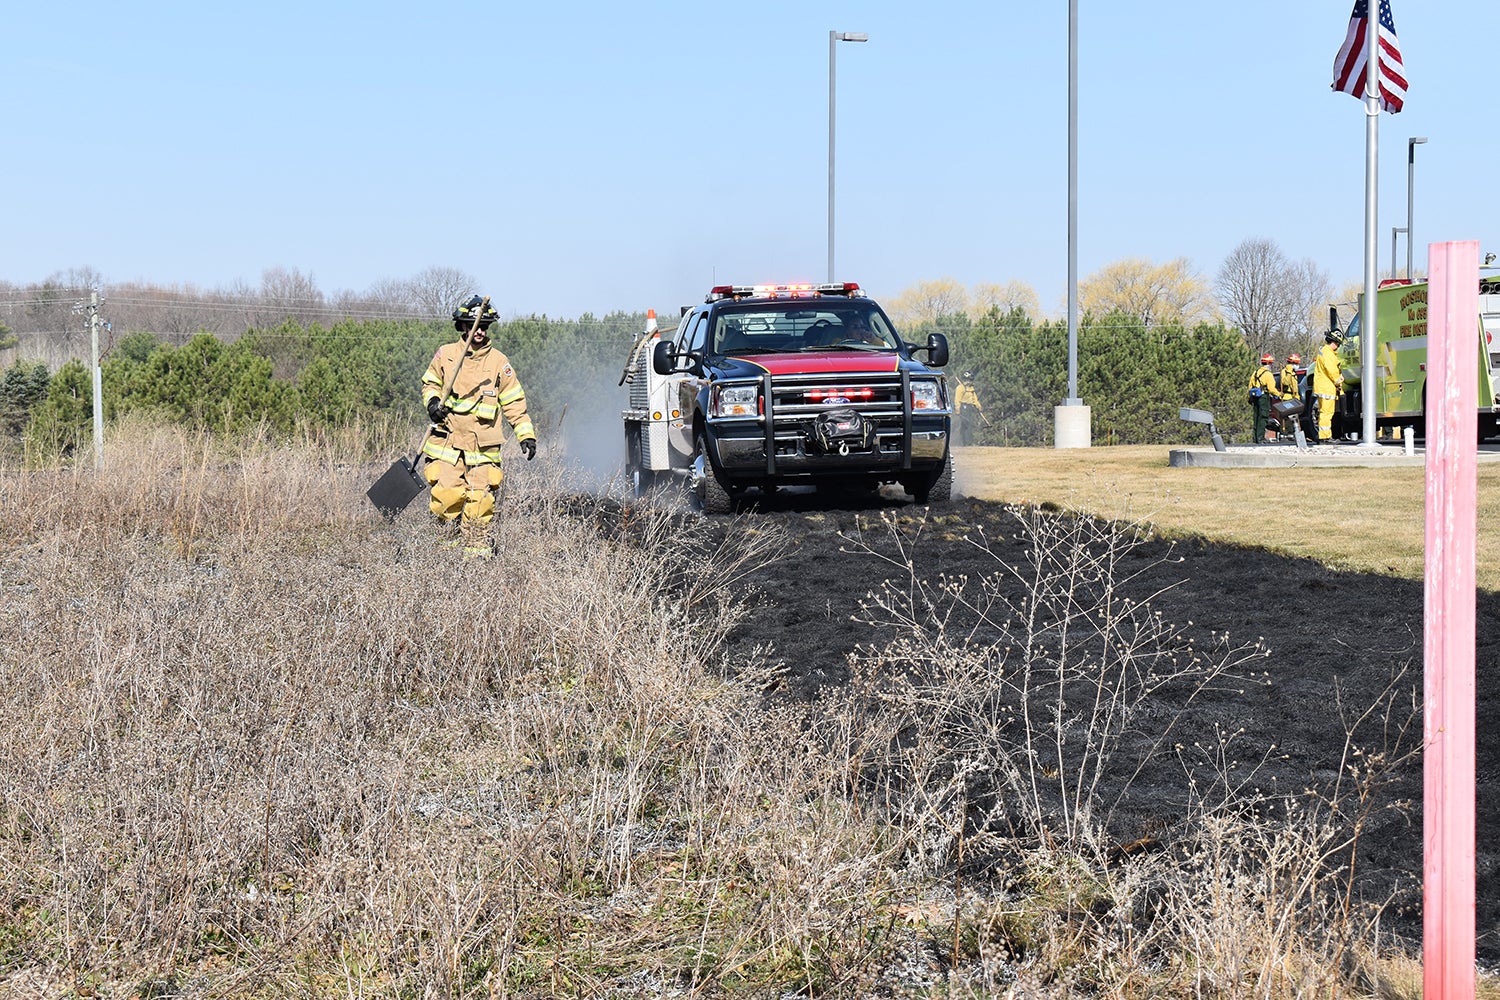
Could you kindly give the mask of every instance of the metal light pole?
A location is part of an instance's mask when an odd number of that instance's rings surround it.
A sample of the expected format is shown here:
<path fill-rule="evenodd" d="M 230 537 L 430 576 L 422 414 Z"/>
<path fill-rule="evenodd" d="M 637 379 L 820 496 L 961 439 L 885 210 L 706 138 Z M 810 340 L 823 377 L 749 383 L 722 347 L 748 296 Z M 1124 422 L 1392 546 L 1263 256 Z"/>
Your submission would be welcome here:
<path fill-rule="evenodd" d="M 1078 11 L 1077 0 L 1069 0 L 1068 67 L 1068 108 L 1067 217 L 1067 262 L 1068 394 L 1064 405 L 1076 406 L 1080 404 L 1077 388 L 1077 350 L 1078 328 L 1077 279 L 1077 145 Z"/>
<path fill-rule="evenodd" d="M 1395 278 L 1395 265 L 1397 249 L 1397 234 L 1409 234 L 1409 229 L 1400 227 L 1392 227 L 1391 276 Z M 1407 277 L 1410 278 L 1410 252 L 1408 252 Z M 1410 241 L 1408 237 L 1408 251 L 1410 251 Z"/>
<path fill-rule="evenodd" d="M 1408 176 L 1407 180 L 1408 196 L 1407 226 L 1405 231 L 1407 235 L 1407 247 L 1406 278 L 1411 280 L 1413 268 L 1413 209 L 1414 147 L 1418 144 L 1424 144 L 1428 141 L 1427 137 L 1411 137 L 1408 141 Z M 1393 245 L 1392 268 L 1394 272 L 1394 243 Z"/>
<path fill-rule="evenodd" d="M 836 46 L 839 41 L 866 42 L 869 34 L 861 32 L 841 32 L 829 30 L 829 72 L 828 183 L 827 280 L 832 283 L 835 279 L 834 249 L 835 213 L 835 109 L 836 79 Z"/>
<path fill-rule="evenodd" d="M 1067 195 L 1068 395 L 1060 405 L 1054 406 L 1054 447 L 1059 448 L 1088 448 L 1091 443 L 1091 408 L 1083 404 L 1078 395 L 1077 213 L 1077 170 L 1078 148 L 1077 125 L 1078 84 L 1078 0 L 1068 0 L 1068 134 Z"/>

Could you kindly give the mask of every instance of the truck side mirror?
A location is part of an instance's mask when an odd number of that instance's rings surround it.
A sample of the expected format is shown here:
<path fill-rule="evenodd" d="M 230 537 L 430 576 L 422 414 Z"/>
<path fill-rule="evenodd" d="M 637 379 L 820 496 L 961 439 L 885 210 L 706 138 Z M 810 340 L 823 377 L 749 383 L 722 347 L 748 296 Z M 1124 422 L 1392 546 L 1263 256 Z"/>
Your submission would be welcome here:
<path fill-rule="evenodd" d="M 1329 306 L 1329 327 L 1330 331 L 1337 331 L 1342 332 L 1339 322 L 1337 307 L 1331 304 Z"/>
<path fill-rule="evenodd" d="M 652 351 L 652 368 L 659 375 L 669 375 L 675 373 L 677 356 L 675 346 L 671 341 L 661 340 L 654 347 Z"/>
<path fill-rule="evenodd" d="M 946 336 L 940 333 L 930 333 L 925 347 L 917 349 L 926 351 L 929 364 L 935 367 L 943 367 L 949 362 L 949 348 Z"/>

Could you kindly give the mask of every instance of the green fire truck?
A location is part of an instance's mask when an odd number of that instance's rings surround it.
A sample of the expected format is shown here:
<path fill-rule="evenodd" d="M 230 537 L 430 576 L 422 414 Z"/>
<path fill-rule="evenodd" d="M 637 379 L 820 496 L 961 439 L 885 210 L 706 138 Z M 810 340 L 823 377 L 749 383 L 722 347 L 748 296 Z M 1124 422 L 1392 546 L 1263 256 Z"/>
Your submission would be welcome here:
<path fill-rule="evenodd" d="M 1426 401 L 1428 283 L 1389 278 L 1377 290 L 1377 326 L 1374 340 L 1376 391 L 1376 428 L 1415 426 L 1420 434 L 1425 419 Z M 1478 434 L 1481 439 L 1500 434 L 1500 275 L 1486 269 L 1479 280 L 1479 315 L 1476 319 Z M 1338 354 L 1345 387 L 1335 414 L 1334 437 L 1358 433 L 1362 424 L 1362 354 L 1365 338 L 1361 336 L 1358 313 L 1350 321 Z M 1338 329 L 1337 309 L 1331 309 L 1331 324 Z"/>

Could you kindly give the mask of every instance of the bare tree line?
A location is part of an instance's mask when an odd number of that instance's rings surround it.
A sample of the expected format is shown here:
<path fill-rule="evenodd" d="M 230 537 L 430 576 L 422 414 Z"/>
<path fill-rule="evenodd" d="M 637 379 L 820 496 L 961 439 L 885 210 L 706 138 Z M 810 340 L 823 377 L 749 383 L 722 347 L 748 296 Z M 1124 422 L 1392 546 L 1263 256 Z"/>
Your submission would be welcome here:
<path fill-rule="evenodd" d="M 1281 359 L 1293 351 L 1309 354 L 1316 348 L 1327 325 L 1322 321 L 1334 290 L 1328 275 L 1308 258 L 1293 262 L 1271 239 L 1257 237 L 1244 240 L 1231 251 L 1222 264 L 1215 282 L 1215 291 L 1228 319 L 1240 330 L 1254 355 L 1270 353 Z"/>
<path fill-rule="evenodd" d="M 1097 318 L 1119 312 L 1149 327 L 1165 321 L 1186 324 L 1223 321 L 1239 330 L 1254 355 L 1270 352 L 1277 355 L 1314 350 L 1326 329 L 1326 310 L 1335 293 L 1327 274 L 1309 259 L 1293 261 L 1269 238 L 1254 237 L 1243 240 L 1228 254 L 1212 281 L 1196 271 L 1185 257 L 1159 264 L 1146 258 L 1125 258 L 1105 265 L 1079 281 L 1078 298 L 1080 310 Z M 1023 281 L 976 285 L 971 291 L 950 277 L 916 283 L 884 304 L 900 325 L 934 324 L 946 317 L 966 316 L 973 321 L 996 307 L 1003 313 L 1019 307 L 1035 318 L 1044 316 L 1035 291 Z"/>
<path fill-rule="evenodd" d="M 20 285 L 0 280 L 0 327 L 10 329 L 17 343 L 8 350 L 0 350 L 0 364 L 22 356 L 52 362 L 88 354 L 90 337 L 87 307 L 91 293 L 99 293 L 102 351 L 129 333 L 146 332 L 178 345 L 201 331 L 232 339 L 250 329 L 273 328 L 287 322 L 328 326 L 344 319 L 431 319 L 445 317 L 457 303 L 477 289 L 478 279 L 458 268 L 433 266 L 409 278 L 381 280 L 362 293 L 344 289 L 331 295 L 320 290 L 313 275 L 294 268 L 275 267 L 263 271 L 259 288 L 242 283 L 206 290 L 190 285 L 161 285 L 137 282 L 110 283 L 89 266 L 57 272 L 40 282 Z"/>
<path fill-rule="evenodd" d="M 0 280 L 0 334 L 9 329 L 17 343 L 0 351 L 0 365 L 19 358 L 37 358 L 50 364 L 86 354 L 90 346 L 86 305 L 91 291 L 100 293 L 103 350 L 131 332 L 147 332 L 179 345 L 201 331 L 232 339 L 249 329 L 271 329 L 286 322 L 329 326 L 343 319 L 431 319 L 445 317 L 457 303 L 477 290 L 478 279 L 456 267 L 432 266 L 409 278 L 380 280 L 361 293 L 349 289 L 326 295 L 311 273 L 279 266 L 263 271 L 258 288 L 242 282 L 216 289 L 134 282 L 110 283 L 89 266 L 58 272 L 39 283 L 20 285 Z M 1143 259 L 1118 260 L 1080 282 L 1080 305 L 1101 315 L 1115 309 L 1150 320 L 1160 314 L 1189 321 L 1215 318 L 1217 304 L 1225 320 L 1239 329 L 1254 354 L 1315 350 L 1333 288 L 1326 273 L 1310 260 L 1292 261 L 1271 239 L 1256 237 L 1243 240 L 1224 260 L 1211 287 L 1183 258 L 1160 266 Z M 916 284 L 887 304 L 893 315 L 909 324 L 952 313 L 1017 308 L 1040 314 L 1036 293 L 1023 282 L 976 286 L 972 294 L 950 278 Z"/>

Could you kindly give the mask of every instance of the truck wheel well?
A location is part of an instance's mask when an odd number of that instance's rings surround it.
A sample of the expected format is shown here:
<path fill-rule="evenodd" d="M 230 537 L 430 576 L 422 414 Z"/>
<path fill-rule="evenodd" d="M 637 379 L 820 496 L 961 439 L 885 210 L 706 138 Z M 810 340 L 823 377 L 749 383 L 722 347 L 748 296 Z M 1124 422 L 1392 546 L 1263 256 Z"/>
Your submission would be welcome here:
<path fill-rule="evenodd" d="M 711 471 L 713 465 L 713 461 L 707 446 L 709 438 L 706 427 L 706 421 L 701 412 L 694 412 L 693 422 L 692 440 L 696 442 L 701 441 L 704 445 L 704 452 L 703 456 Z"/>

